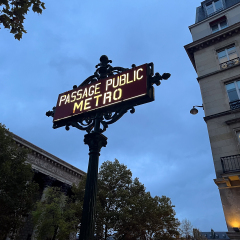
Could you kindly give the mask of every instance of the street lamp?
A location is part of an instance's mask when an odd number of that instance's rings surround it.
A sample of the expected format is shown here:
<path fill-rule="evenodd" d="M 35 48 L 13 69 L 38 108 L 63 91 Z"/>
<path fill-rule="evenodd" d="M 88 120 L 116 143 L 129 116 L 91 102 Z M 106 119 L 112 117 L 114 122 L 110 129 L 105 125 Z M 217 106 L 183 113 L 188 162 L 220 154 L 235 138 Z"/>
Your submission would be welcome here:
<path fill-rule="evenodd" d="M 190 112 L 192 115 L 196 115 L 198 112 L 198 110 L 194 107 L 202 107 L 204 110 L 203 106 L 204 105 L 200 106 L 193 106 L 193 107 L 190 111 Z"/>

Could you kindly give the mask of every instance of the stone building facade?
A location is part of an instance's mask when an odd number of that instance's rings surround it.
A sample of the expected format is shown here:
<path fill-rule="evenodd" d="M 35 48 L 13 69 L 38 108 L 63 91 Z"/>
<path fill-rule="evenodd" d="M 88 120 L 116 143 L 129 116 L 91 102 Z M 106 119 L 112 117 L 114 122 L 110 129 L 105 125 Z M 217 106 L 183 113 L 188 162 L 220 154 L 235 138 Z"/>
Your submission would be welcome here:
<path fill-rule="evenodd" d="M 62 191 L 63 191 L 67 194 L 69 193 L 70 189 L 73 184 L 78 184 L 86 173 L 57 157 L 49 153 L 27 141 L 14 134 L 13 133 L 13 138 L 17 145 L 22 148 L 26 148 L 30 150 L 30 154 L 28 156 L 28 161 L 31 165 L 34 172 L 34 179 L 39 185 L 40 196 L 48 186 L 52 186 L 61 187 Z M 31 216 L 29 215 L 25 223 L 24 227 L 19 231 L 19 235 L 17 240 L 34 240 L 33 234 L 34 228 L 31 220 Z M 73 239 L 76 239 L 74 235 L 73 234 Z"/>
<path fill-rule="evenodd" d="M 204 0 L 197 9 L 195 23 L 189 27 L 192 36 L 193 42 L 184 47 L 198 75 L 197 79 L 200 87 L 205 115 L 204 119 L 207 125 L 216 175 L 215 182 L 219 189 L 221 199 L 228 230 L 228 235 L 230 239 L 240 239 L 240 136 L 240 45 L 240 0 Z"/>

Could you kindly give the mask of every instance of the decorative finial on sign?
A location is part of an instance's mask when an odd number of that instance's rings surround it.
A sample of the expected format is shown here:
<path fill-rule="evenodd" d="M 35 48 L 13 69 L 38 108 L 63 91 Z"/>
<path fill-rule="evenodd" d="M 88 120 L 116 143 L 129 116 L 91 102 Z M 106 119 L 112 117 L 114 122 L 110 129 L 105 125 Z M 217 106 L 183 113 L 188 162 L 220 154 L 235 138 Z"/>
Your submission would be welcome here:
<path fill-rule="evenodd" d="M 98 68 L 97 70 L 100 76 L 98 77 L 101 79 L 103 79 L 107 77 L 109 72 L 109 68 L 112 68 L 110 64 L 108 63 L 112 63 L 112 60 L 109 60 L 107 56 L 106 55 L 102 55 L 100 58 L 100 63 L 96 65 L 96 68 Z"/>

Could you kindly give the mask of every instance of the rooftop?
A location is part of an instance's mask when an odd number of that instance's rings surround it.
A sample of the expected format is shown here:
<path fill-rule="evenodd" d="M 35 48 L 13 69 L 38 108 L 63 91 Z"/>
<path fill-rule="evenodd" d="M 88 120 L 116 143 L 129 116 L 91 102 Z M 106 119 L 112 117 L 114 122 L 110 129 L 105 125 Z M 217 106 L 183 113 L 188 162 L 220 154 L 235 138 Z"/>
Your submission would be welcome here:
<path fill-rule="evenodd" d="M 201 22 L 209 17 L 214 15 L 226 9 L 231 7 L 236 4 L 240 3 L 240 0 L 206 0 L 202 2 L 201 1 L 201 6 L 197 7 L 196 12 L 196 19 L 195 23 Z"/>

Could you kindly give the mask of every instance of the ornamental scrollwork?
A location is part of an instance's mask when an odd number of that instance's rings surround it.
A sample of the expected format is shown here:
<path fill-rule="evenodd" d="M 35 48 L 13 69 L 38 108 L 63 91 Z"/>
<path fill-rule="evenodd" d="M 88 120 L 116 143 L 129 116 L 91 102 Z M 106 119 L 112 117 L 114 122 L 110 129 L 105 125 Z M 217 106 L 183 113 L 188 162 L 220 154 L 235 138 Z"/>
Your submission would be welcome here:
<path fill-rule="evenodd" d="M 103 133 L 108 127 L 108 125 L 113 123 L 120 119 L 129 109 L 131 114 L 135 112 L 134 105 L 124 105 L 120 107 L 112 108 L 111 111 L 103 112 L 97 111 L 95 115 L 88 116 L 87 118 L 81 116 L 77 118 L 65 122 L 65 129 L 68 130 L 70 129 L 70 126 L 74 127 L 80 130 L 87 131 L 87 133 L 91 133 L 91 132 L 95 131 L 95 126 L 96 120 L 100 121 L 101 126 L 98 132 Z M 102 55 L 100 58 L 100 63 L 95 66 L 97 68 L 93 75 L 90 76 L 82 82 L 79 86 L 75 85 L 73 86 L 73 90 L 83 86 L 89 85 L 96 82 L 108 77 L 121 73 L 125 71 L 129 70 L 129 68 L 117 67 L 113 67 L 109 64 L 113 62 L 111 59 L 110 61 L 106 55 Z M 160 84 L 160 80 L 166 80 L 170 77 L 170 73 L 165 73 L 161 75 L 157 72 L 153 77 L 153 62 L 148 64 L 149 69 L 148 76 L 148 83 L 151 87 L 155 83 L 158 87 Z M 53 107 L 53 110 L 46 113 L 47 117 L 51 116 L 54 117 L 56 107 Z M 135 68 L 137 66 L 134 64 L 132 64 L 132 68 Z M 55 128 L 55 125 L 52 127 Z"/>

